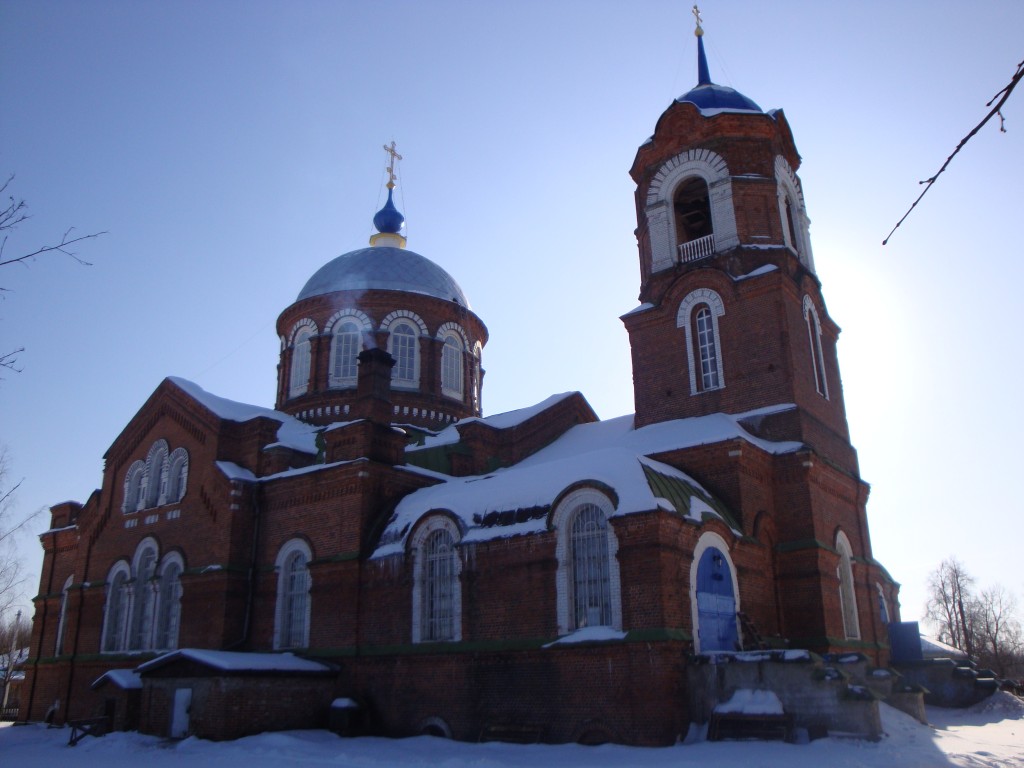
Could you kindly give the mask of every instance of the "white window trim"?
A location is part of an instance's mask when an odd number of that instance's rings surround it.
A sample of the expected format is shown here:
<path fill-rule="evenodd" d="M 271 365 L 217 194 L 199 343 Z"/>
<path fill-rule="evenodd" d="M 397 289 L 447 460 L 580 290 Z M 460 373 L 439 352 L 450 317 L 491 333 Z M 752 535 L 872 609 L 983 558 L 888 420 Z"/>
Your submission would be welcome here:
<path fill-rule="evenodd" d="M 698 581 L 698 566 L 705 551 L 710 548 L 714 548 L 721 552 L 728 567 L 731 579 L 737 615 L 742 609 L 736 569 L 731 557 L 729 546 L 722 536 L 712 531 L 707 531 L 701 535 L 694 549 L 690 565 L 689 588 L 692 634 L 695 652 L 700 654 L 699 611 L 697 595 Z M 741 627 L 737 624 L 738 636 L 742 644 Z"/>
<path fill-rule="evenodd" d="M 572 595 L 571 582 L 574 578 L 571 560 L 571 522 L 577 510 L 584 505 L 594 505 L 604 514 L 607 524 L 608 550 L 609 590 L 611 609 L 611 629 L 622 631 L 622 610 L 620 573 L 617 555 L 619 545 L 611 521 L 615 509 L 610 499 L 603 493 L 593 488 L 581 488 L 567 494 L 559 503 L 551 517 L 552 525 L 556 532 L 556 558 L 558 563 L 556 573 L 556 597 L 558 632 L 560 637 L 576 630 L 571 603 Z"/>
<path fill-rule="evenodd" d="M 61 592 L 61 598 L 56 638 L 54 648 L 54 655 L 57 656 L 63 655 L 66 627 L 66 621 L 70 589 L 73 583 L 73 575 L 67 578 Z"/>
<path fill-rule="evenodd" d="M 784 244 L 792 249 L 804 265 L 814 274 L 815 271 L 809 232 L 810 221 L 807 212 L 800 181 L 790 165 L 780 154 L 775 159 L 775 175 L 778 187 L 777 194 L 784 240 Z M 789 232 L 789 223 L 785 208 L 787 197 L 790 202 L 794 225 L 796 232 Z"/>
<path fill-rule="evenodd" d="M 127 630 L 130 625 L 131 591 L 131 568 L 128 562 L 120 559 L 109 571 L 106 579 L 107 583 L 103 626 L 101 634 L 101 653 L 114 653 L 123 652 L 127 647 Z M 115 618 L 112 614 L 116 604 L 120 604 L 120 616 L 116 617 L 118 622 L 116 627 L 110 625 Z M 124 580 L 119 588 L 120 594 L 112 595 L 118 576 L 123 576 Z"/>
<path fill-rule="evenodd" d="M 181 624 L 180 617 L 181 608 L 180 603 L 182 593 L 181 576 L 184 572 L 184 561 L 179 552 L 169 552 L 161 561 L 156 571 L 157 581 L 156 607 L 154 612 L 153 633 L 153 647 L 158 650 L 170 650 L 178 647 L 178 638 Z M 171 602 L 169 607 L 163 590 L 165 577 L 169 569 L 175 565 L 178 569 L 177 586 L 170 596 Z M 171 626 L 168 632 L 167 642 L 162 645 L 158 642 L 162 633 L 161 626 L 165 621 Z"/>
<path fill-rule="evenodd" d="M 419 316 L 409 310 L 396 310 L 388 315 L 381 324 L 380 328 L 388 334 L 387 347 L 389 354 L 398 362 L 393 350 L 392 335 L 392 329 L 397 325 L 403 323 L 411 326 L 414 331 L 413 368 L 413 374 L 411 378 L 397 378 L 399 368 L 397 364 L 392 370 L 392 387 L 396 389 L 411 390 L 416 390 L 420 388 L 422 346 L 419 339 L 428 336 L 426 326 Z"/>
<path fill-rule="evenodd" d="M 333 315 L 327 322 L 325 326 L 325 332 L 330 338 L 330 356 L 328 378 L 328 386 L 334 388 L 346 388 L 355 386 L 358 378 L 358 373 L 350 377 L 340 376 L 335 375 L 337 354 L 337 334 L 340 327 L 346 323 L 353 323 L 357 328 L 360 335 L 360 342 L 356 351 L 356 357 L 362 350 L 362 338 L 372 330 L 372 322 L 367 314 L 357 309 L 341 309 Z"/>
<path fill-rule="evenodd" d="M 423 603 L 424 579 L 423 548 L 429 536 L 436 531 L 445 530 L 452 536 L 456 571 L 454 575 L 452 602 L 453 624 L 453 636 L 446 642 L 459 642 L 462 638 L 462 601 L 461 578 L 463 565 L 459 550 L 462 534 L 457 524 L 448 515 L 435 513 L 426 518 L 410 538 L 409 551 L 413 575 L 412 606 L 412 643 L 429 642 L 424 639 L 425 629 L 423 625 Z"/>
<path fill-rule="evenodd" d="M 316 323 L 312 320 L 307 318 L 297 322 L 293 327 L 289 335 L 289 346 L 291 350 L 289 370 L 289 398 L 297 397 L 309 391 L 310 381 L 313 375 L 312 364 L 312 339 L 318 335 L 318 329 Z M 301 344 L 305 344 L 305 357 L 297 361 L 296 356 Z"/>
<path fill-rule="evenodd" d="M 159 561 L 159 551 L 156 539 L 147 536 L 138 546 L 133 557 L 131 569 L 131 596 L 128 626 L 127 645 L 128 650 L 150 650 L 153 645 L 154 623 L 157 599 L 157 577 Z M 148 574 L 142 572 L 142 568 L 145 563 L 146 554 L 152 552 L 152 571 Z"/>
<path fill-rule="evenodd" d="M 141 503 L 142 499 L 140 495 L 143 487 L 146 471 L 146 463 L 142 460 L 137 460 L 131 464 L 125 475 L 124 490 L 124 498 L 122 506 L 122 513 L 127 514 L 135 512 L 142 508 Z"/>
<path fill-rule="evenodd" d="M 178 447 L 168 456 L 166 478 L 163 495 L 159 504 L 171 504 L 176 503 L 184 497 L 187 488 L 189 465 L 189 456 L 186 448 Z M 176 481 L 176 477 L 181 478 Z"/>
<path fill-rule="evenodd" d="M 309 644 L 311 605 L 312 576 L 309 571 L 309 564 L 312 559 L 312 553 L 308 544 L 303 539 L 292 539 L 284 544 L 279 551 L 275 564 L 275 568 L 277 575 L 277 583 L 275 607 L 274 649 L 294 648 L 306 648 Z M 304 612 L 301 644 L 291 643 L 283 644 L 285 613 L 285 592 L 287 588 L 287 574 L 284 567 L 291 555 L 297 552 L 301 553 L 305 556 L 307 577 L 306 584 L 306 595 L 303 608 Z"/>
<path fill-rule="evenodd" d="M 724 353 L 718 319 L 725 314 L 724 303 L 718 293 L 708 288 L 701 288 L 690 293 L 681 302 L 677 315 L 677 327 L 684 328 L 687 357 L 689 382 L 691 395 L 697 395 L 707 391 L 714 391 L 725 387 L 724 366 Z M 716 346 L 716 365 L 718 376 L 718 386 L 706 390 L 698 386 L 698 373 L 701 367 L 701 362 L 695 339 L 693 337 L 694 309 L 701 304 L 707 305 L 711 311 L 713 332 Z"/>
<path fill-rule="evenodd" d="M 441 371 L 442 394 L 460 401 L 465 399 L 465 353 L 469 346 L 466 335 L 456 323 L 446 323 L 438 330 L 437 339 L 442 343 L 441 361 L 440 359 Z M 453 366 L 457 368 L 456 387 L 452 387 L 446 372 L 446 359 L 454 352 L 449 352 L 449 349 L 456 349 L 458 355 Z M 449 339 L 454 340 L 453 346 L 448 344 Z"/>
<path fill-rule="evenodd" d="M 845 639 L 860 639 L 861 635 L 859 623 L 859 616 L 853 572 L 853 553 L 849 540 L 843 531 L 839 531 L 836 537 L 835 547 L 840 559 L 837 568 L 837 576 L 839 583 L 839 594 L 844 633 Z"/>
<path fill-rule="evenodd" d="M 808 332 L 808 340 L 812 361 L 816 391 L 828 401 L 829 393 L 825 363 L 821 341 L 821 326 L 817 311 L 810 296 L 805 294 L 803 298 L 803 313 Z"/>
<path fill-rule="evenodd" d="M 668 160 L 657 171 L 647 190 L 645 213 L 651 245 L 651 272 L 655 273 L 672 267 L 678 260 L 677 236 L 674 209 L 674 197 L 678 186 L 688 178 L 698 176 L 708 184 L 709 200 L 716 252 L 721 252 L 739 245 L 730 172 L 725 161 L 719 154 L 707 149 L 691 149 Z"/>

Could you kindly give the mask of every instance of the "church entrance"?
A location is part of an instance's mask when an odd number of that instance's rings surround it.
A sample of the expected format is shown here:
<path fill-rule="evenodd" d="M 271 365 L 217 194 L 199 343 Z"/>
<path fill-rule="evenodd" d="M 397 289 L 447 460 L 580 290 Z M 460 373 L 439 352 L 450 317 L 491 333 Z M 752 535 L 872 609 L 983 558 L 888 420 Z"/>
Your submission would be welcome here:
<path fill-rule="evenodd" d="M 735 651 L 739 648 L 736 609 L 736 602 L 730 570 L 724 556 L 720 550 L 714 547 L 708 547 L 702 554 L 698 563 L 696 596 L 697 600 L 699 649 L 702 653 L 716 650 Z"/>

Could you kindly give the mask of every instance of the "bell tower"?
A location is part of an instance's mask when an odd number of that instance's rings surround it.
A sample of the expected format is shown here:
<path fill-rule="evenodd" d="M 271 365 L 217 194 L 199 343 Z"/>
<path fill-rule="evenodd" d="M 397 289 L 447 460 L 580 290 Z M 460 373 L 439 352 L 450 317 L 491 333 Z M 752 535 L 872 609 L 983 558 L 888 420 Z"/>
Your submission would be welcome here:
<path fill-rule="evenodd" d="M 801 161 L 783 110 L 765 110 L 736 90 L 712 82 L 705 54 L 700 16 L 697 11 L 697 86 L 673 101 L 657 121 L 653 135 L 639 147 L 630 173 L 637 186 L 635 195 L 640 276 L 640 306 L 622 318 L 630 337 L 637 427 L 657 422 L 719 413 L 752 414 L 743 422 L 769 439 L 801 441 L 856 475 L 856 453 L 850 444 L 836 352 L 839 329 L 829 317 L 815 272 L 804 199 L 797 171 Z"/>

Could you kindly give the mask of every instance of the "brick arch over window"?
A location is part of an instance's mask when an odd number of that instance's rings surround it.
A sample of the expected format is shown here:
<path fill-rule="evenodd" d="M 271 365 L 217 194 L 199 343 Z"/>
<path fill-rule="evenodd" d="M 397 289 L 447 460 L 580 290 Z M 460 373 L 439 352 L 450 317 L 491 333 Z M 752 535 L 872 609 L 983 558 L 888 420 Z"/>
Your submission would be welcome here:
<path fill-rule="evenodd" d="M 419 339 L 428 335 L 426 324 L 417 314 L 407 310 L 397 310 L 390 313 L 381 323 L 380 330 L 388 333 L 388 351 L 395 360 L 395 365 L 392 369 L 392 385 L 397 389 L 418 389 L 420 380 L 421 354 Z"/>
<path fill-rule="evenodd" d="M 296 538 L 289 541 L 281 547 L 274 565 L 278 575 L 275 616 L 274 649 L 301 648 L 309 647 L 309 639 L 311 604 L 310 595 L 311 581 L 308 565 L 312 558 L 312 552 L 305 540 Z"/>
<path fill-rule="evenodd" d="M 775 175 L 778 187 L 779 210 L 783 228 L 784 243 L 796 252 L 801 262 L 814 273 L 814 264 L 809 233 L 810 220 L 808 218 L 800 181 L 784 157 L 777 155 L 775 159 Z"/>
<path fill-rule="evenodd" d="M 816 391 L 826 399 L 830 399 L 821 341 L 821 326 L 817 311 L 810 296 L 805 294 L 803 298 L 803 313 L 808 333 L 808 342 L 812 363 Z"/>
<path fill-rule="evenodd" d="M 851 639 L 860 639 L 859 618 L 855 592 L 855 586 L 852 567 L 853 563 L 853 552 L 849 540 L 844 532 L 840 530 L 836 536 L 835 548 L 839 556 L 839 562 L 837 566 L 837 577 L 839 588 L 839 596 L 845 637 Z"/>
<path fill-rule="evenodd" d="M 143 508 L 145 499 L 142 495 L 146 473 L 146 463 L 142 460 L 137 460 L 131 465 L 126 473 L 124 485 L 124 498 L 121 511 L 126 514 Z"/>
<path fill-rule="evenodd" d="M 718 319 L 725 314 L 724 302 L 718 293 L 706 287 L 690 292 L 682 301 L 677 314 L 677 327 L 684 328 L 689 380 L 691 395 L 696 395 L 704 391 L 725 387 L 723 356 Z"/>
<path fill-rule="evenodd" d="M 672 267 L 679 259 L 677 245 L 680 241 L 680 234 L 677 230 L 674 204 L 677 191 L 688 179 L 699 178 L 707 185 L 715 252 L 726 250 L 739 244 L 730 174 L 725 159 L 709 149 L 691 149 L 667 160 L 656 173 L 647 190 L 645 215 L 651 240 L 652 273 Z"/>
<path fill-rule="evenodd" d="M 410 539 L 410 552 L 413 575 L 412 608 L 412 643 L 427 642 L 458 641 L 462 639 L 462 605 L 461 582 L 462 561 L 458 549 L 461 538 L 461 531 L 455 521 L 446 514 L 432 514 L 421 523 Z"/>
<path fill-rule="evenodd" d="M 311 319 L 305 318 L 294 325 L 289 333 L 289 345 L 291 349 L 289 373 L 289 385 L 288 389 L 289 397 L 294 397 L 304 394 L 308 391 L 311 372 L 311 361 L 312 355 L 311 338 L 317 335 L 318 331 L 316 323 Z"/>
<path fill-rule="evenodd" d="M 465 352 L 469 346 L 467 337 L 464 330 L 457 323 L 449 322 L 440 327 L 437 334 L 437 339 L 442 343 L 441 364 L 441 374 L 442 394 L 460 400 L 464 400 L 465 390 Z"/>
<path fill-rule="evenodd" d="M 355 387 L 359 370 L 357 359 L 364 346 L 364 339 L 372 330 L 373 324 L 368 315 L 357 309 L 343 309 L 335 313 L 325 324 L 325 333 L 331 338 L 328 383 L 330 387 Z"/>
<path fill-rule="evenodd" d="M 584 487 L 571 492 L 560 501 L 551 518 L 556 534 L 556 557 L 557 561 L 556 584 L 558 633 L 563 635 L 588 626 L 608 626 L 617 630 L 622 630 L 621 583 L 617 556 L 618 541 L 609 519 L 615 510 L 612 501 L 597 489 Z"/>

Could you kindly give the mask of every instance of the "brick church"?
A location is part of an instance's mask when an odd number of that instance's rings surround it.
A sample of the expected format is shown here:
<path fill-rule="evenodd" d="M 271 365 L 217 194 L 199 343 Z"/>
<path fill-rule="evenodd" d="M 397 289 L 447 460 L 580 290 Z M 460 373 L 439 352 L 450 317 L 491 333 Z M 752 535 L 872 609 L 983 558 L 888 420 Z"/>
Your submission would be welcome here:
<path fill-rule="evenodd" d="M 276 321 L 281 345 L 275 408 L 232 402 L 176 377 L 162 382 L 105 452 L 102 486 L 84 501 L 57 504 L 41 541 L 45 552 L 20 717 L 59 723 L 104 714 L 147 733 L 225 738 L 270 728 L 322 726 L 341 707 L 362 732 L 396 735 L 431 733 L 469 740 L 533 733 L 538 740 L 667 744 L 677 740 L 693 717 L 688 689 L 696 659 L 751 648 L 805 649 L 815 654 L 857 654 L 879 668 L 888 664 L 887 623 L 898 620 L 898 586 L 872 555 L 865 509 L 868 494 L 849 435 L 836 349 L 839 328 L 829 316 L 814 266 L 796 148 L 787 117 L 711 80 L 698 25 L 698 85 L 669 104 L 633 160 L 640 281 L 638 306 L 622 315 L 631 347 L 636 413 L 600 422 L 581 393 L 558 394 L 523 410 L 485 416 L 480 408 L 488 330 L 451 274 L 406 246 L 403 217 L 394 204 L 394 144 L 387 203 L 376 215 L 370 245 L 332 259 L 311 277 Z"/>

